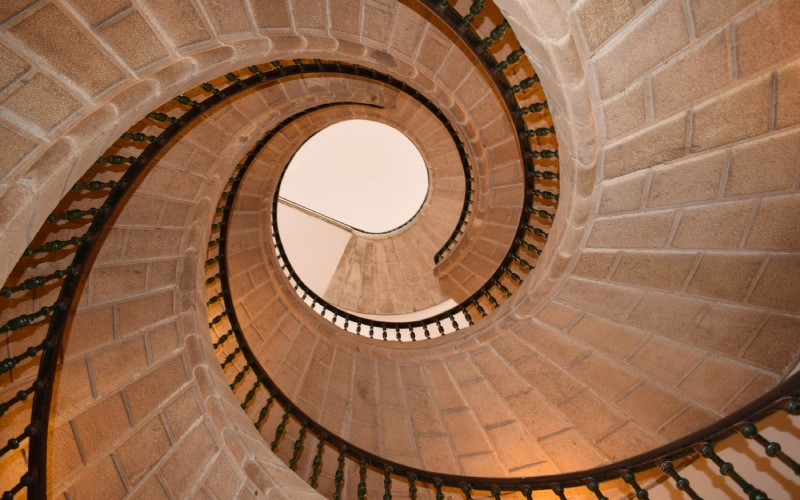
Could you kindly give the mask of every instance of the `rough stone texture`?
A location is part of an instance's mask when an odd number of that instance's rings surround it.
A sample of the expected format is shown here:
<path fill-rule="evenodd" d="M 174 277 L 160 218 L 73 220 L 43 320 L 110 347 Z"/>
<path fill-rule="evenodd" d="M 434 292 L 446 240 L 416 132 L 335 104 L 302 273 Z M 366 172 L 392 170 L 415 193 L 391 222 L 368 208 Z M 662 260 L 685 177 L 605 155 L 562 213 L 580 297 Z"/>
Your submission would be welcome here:
<path fill-rule="evenodd" d="M 772 26 L 795 23 L 786 2 L 764 1 L 740 18 L 743 2 L 707 9 L 698 2 L 637 3 L 629 23 L 612 19 L 593 36 L 567 2 L 541 2 L 548 15 L 546 24 L 528 2 L 501 1 L 539 72 L 558 126 L 563 195 L 557 223 L 534 273 L 505 309 L 476 329 L 426 343 L 401 347 L 346 336 L 304 309 L 281 278 L 269 251 L 236 265 L 243 321 L 270 373 L 302 405 L 370 449 L 405 462 L 461 472 L 546 473 L 590 467 L 675 438 L 762 393 L 795 365 L 799 278 L 795 221 L 798 217 L 791 166 L 792 130 L 772 131 L 797 123 L 797 66 L 780 66 L 798 51 L 780 47 L 758 59 L 748 54 L 774 43 L 761 24 L 773 15 Z M 255 105 L 212 118 L 160 165 L 130 200 L 131 210 L 109 234 L 82 297 L 58 377 L 54 429 L 64 450 L 54 494 L 132 496 L 270 495 L 302 499 L 297 478 L 281 467 L 241 412 L 227 387 L 241 360 L 222 373 L 205 334 L 207 308 L 202 264 L 212 204 L 253 135 L 306 104 L 329 100 L 326 86 L 295 82 Z M 60 3 L 39 3 L 3 26 L 10 51 L 8 93 L 14 92 L 28 66 L 73 89 L 93 108 L 113 101 L 119 114 L 92 128 L 79 108 L 47 137 L 18 122 L 2 121 L 4 154 L 2 194 L 3 248 L 18 256 L 64 189 L 134 120 L 188 88 L 254 62 L 291 55 L 321 57 L 335 50 L 346 61 L 369 57 L 380 67 L 396 67 L 451 114 L 478 159 L 487 139 L 504 140 L 504 128 L 477 115 L 495 107 L 467 107 L 477 72 L 436 28 L 426 24 L 418 46 L 397 43 L 400 9 L 392 2 L 328 2 L 330 17 L 305 15 L 298 26 L 290 8 L 307 8 L 315 2 L 242 3 L 269 40 L 220 25 L 209 2 L 136 2 L 144 21 L 173 43 L 163 61 L 141 63 L 140 84 L 111 87 L 124 76 L 99 38 Z M 124 398 L 128 421 L 111 417 L 120 434 L 83 437 L 92 409 L 109 403 L 118 393 Z M 89 128 L 97 142 L 76 161 L 72 148 L 53 166 L 30 169 L 37 156 L 65 134 L 78 142 Z M 715 76 L 695 87 L 676 87 L 671 95 L 655 84 L 662 73 L 700 66 L 706 60 Z M 309 362 L 316 354 L 332 375 L 319 401 L 302 399 L 303 381 L 322 379 Z M 151 430 L 157 459 L 126 454 L 125 442 Z M 537 463 L 503 450 L 526 433 L 536 440 Z M 735 36 L 739 69 L 723 76 L 718 51 Z M 222 484 L 207 472 L 220 463 L 237 472 L 222 492 L 211 488 Z M 87 61 L 112 70 L 70 76 L 63 64 Z M 629 400 L 659 394 L 653 415 L 638 415 Z M 746 176 L 762 177 L 755 151 L 762 151 L 776 174 L 747 183 Z M 269 241 L 253 231 L 231 240 L 231 248 Z M 127 16 L 98 10 L 96 21 L 99 31 Z M 352 86 L 338 96 L 379 97 L 385 93 Z M 0 10 L 4 20 L 30 2 L 5 2 Z M 486 401 L 497 407 L 497 422 L 476 411 Z M 687 144 L 711 152 L 670 164 L 687 153 Z M 478 206 L 499 218 L 514 219 L 504 207 Z M 689 38 L 685 6 L 691 10 L 699 39 Z M 241 219 L 266 228 L 267 212 Z M 386 51 L 393 59 L 372 54 L 352 40 Z M 349 41 L 333 41 L 318 30 L 322 25 Z M 440 418 L 421 432 L 419 414 Z M 588 421 L 580 411 L 590 406 L 603 418 Z M 81 459 L 71 425 L 91 458 Z M 297 432 L 294 423 L 283 443 L 282 457 Z M 377 384 L 390 386 L 391 399 L 381 399 Z M 62 40 L 79 42 L 63 58 Z M 587 61 L 589 39 L 601 47 Z M 405 431 L 391 436 L 380 420 Z M 613 144 L 596 134 L 617 130 Z M 324 479 L 330 486 L 333 472 L 328 459 Z M 131 291 L 112 279 L 115 268 Z M 303 140 L 297 129 L 282 140 Z M 615 179 L 600 188 L 595 176 Z M 214 46 L 212 31 L 229 47 Z M 59 188 L 41 194 L 46 181 Z M 737 271 L 717 280 L 720 269 Z M 498 155 L 509 141 L 493 144 Z M 609 346 L 610 334 L 623 340 Z M 207 157 L 188 154 L 200 148 Z"/>
<path fill-rule="evenodd" d="M 94 41 L 57 7 L 51 4 L 43 7 L 11 28 L 9 32 L 19 39 L 63 75 L 90 94 L 96 95 L 125 77 L 123 73 Z"/>

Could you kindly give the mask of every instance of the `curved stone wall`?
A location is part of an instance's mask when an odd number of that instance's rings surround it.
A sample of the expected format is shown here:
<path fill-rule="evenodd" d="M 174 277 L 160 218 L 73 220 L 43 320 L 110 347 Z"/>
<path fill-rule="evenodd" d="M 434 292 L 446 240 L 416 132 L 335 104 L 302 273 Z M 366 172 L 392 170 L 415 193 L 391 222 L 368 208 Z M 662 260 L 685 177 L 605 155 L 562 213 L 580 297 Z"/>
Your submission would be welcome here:
<path fill-rule="evenodd" d="M 402 462 L 465 473 L 524 475 L 576 469 L 627 456 L 683 434 L 746 402 L 790 371 L 797 361 L 800 283 L 798 170 L 800 10 L 792 0 L 725 2 L 678 1 L 568 2 L 499 0 L 499 4 L 539 73 L 559 135 L 562 206 L 537 269 L 513 299 L 473 331 L 412 346 L 388 346 L 342 334 L 306 312 L 276 272 L 270 252 L 260 253 L 268 272 L 256 271 L 258 260 L 236 272 L 262 273 L 264 307 L 246 318 L 249 337 L 267 347 L 258 353 L 281 386 L 326 425 L 362 445 Z M 473 64 L 419 12 L 400 3 L 287 1 L 267 7 L 260 2 L 102 2 L 57 0 L 0 7 L 2 67 L 0 133 L 6 154 L 0 165 L 0 250 L 19 256 L 62 194 L 125 129 L 153 108 L 192 86 L 249 64 L 296 56 L 362 61 L 413 83 L 449 111 L 486 167 L 508 160 L 492 133 L 504 128 L 498 112 L 477 112 L 488 95 Z M 230 169 L 258 136 L 256 125 L 276 120 L 304 96 L 286 93 L 286 107 L 269 117 L 233 104 L 191 131 L 223 138 L 219 130 L 236 130 L 245 141 L 209 143 L 188 138 L 174 146 L 125 208 L 96 262 L 71 329 L 57 390 L 51 482 L 53 495 L 107 489 L 108 496 L 209 493 L 223 497 L 259 490 L 300 499 L 302 484 L 278 466 L 235 406 L 209 348 L 201 273 L 210 212 Z M 146 458 L 136 454 L 139 436 L 150 436 Z M 14 262 L 0 262 L 0 275 L 7 276 Z M 91 424 L 108 421 L 108 433 Z M 250 243 L 263 247 L 260 233 Z"/>

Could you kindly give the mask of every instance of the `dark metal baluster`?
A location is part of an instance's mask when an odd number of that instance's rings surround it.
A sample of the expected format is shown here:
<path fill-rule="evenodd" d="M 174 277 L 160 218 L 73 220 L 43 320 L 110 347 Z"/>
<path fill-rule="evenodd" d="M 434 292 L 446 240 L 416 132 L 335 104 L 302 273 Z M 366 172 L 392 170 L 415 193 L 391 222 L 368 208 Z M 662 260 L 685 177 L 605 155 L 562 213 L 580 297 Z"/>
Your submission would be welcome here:
<path fill-rule="evenodd" d="M 436 494 L 435 499 L 438 500 L 444 500 L 444 494 L 442 493 L 442 489 L 443 483 L 441 480 L 437 479 L 433 482 Z"/>
<path fill-rule="evenodd" d="M 511 256 L 513 260 L 520 264 L 520 265 L 526 272 L 530 272 L 533 268 L 533 266 L 529 264 L 526 260 L 517 255 L 518 254 L 513 253 Z"/>
<path fill-rule="evenodd" d="M 534 103 L 525 107 L 522 107 L 514 111 L 515 114 L 521 115 L 525 115 L 529 113 L 535 113 L 540 112 L 548 108 L 547 101 L 542 103 Z"/>
<path fill-rule="evenodd" d="M 640 500 L 648 500 L 649 496 L 647 491 L 642 489 L 636 480 L 635 475 L 632 471 L 627 471 L 623 476 L 623 480 L 627 483 L 632 486 L 636 494 L 636 498 Z"/>
<path fill-rule="evenodd" d="M 450 316 L 451 322 L 452 327 L 453 325 L 454 330 L 458 331 L 460 329 L 458 324 L 456 320 L 455 319 L 454 315 L 451 314 Z"/>
<path fill-rule="evenodd" d="M 218 323 L 228 315 L 227 311 L 223 311 L 223 312 L 214 317 L 209 323 L 209 328 L 210 328 L 214 327 L 212 326 Z"/>
<path fill-rule="evenodd" d="M 96 216 L 99 212 L 99 208 L 93 208 L 95 207 L 84 210 L 73 209 L 62 212 L 49 215 L 46 220 L 47 223 L 53 224 L 61 220 L 72 221 L 88 216 Z"/>
<path fill-rule="evenodd" d="M 534 84 L 539 83 L 539 79 L 538 75 L 534 75 L 534 76 L 523 79 L 519 84 L 512 85 L 509 89 L 514 94 L 522 92 L 523 90 L 531 88 Z"/>
<path fill-rule="evenodd" d="M 541 250 L 537 247 L 532 244 L 525 241 L 517 237 L 516 241 L 520 246 L 524 248 L 528 251 L 538 256 L 539 255 L 541 254 Z"/>
<path fill-rule="evenodd" d="M 426 339 L 430 339 L 430 332 L 429 332 L 427 323 L 425 324 L 423 324 L 423 329 L 424 335 Z"/>
<path fill-rule="evenodd" d="M 58 251 L 68 246 L 76 246 L 82 243 L 85 239 L 85 235 L 83 236 L 74 236 L 66 240 L 51 240 L 40 246 L 26 249 L 23 253 L 23 256 L 27 257 L 31 257 L 37 253 L 53 252 Z"/>
<path fill-rule="evenodd" d="M 675 482 L 678 489 L 685 492 L 688 496 L 694 500 L 703 500 L 691 487 L 688 480 L 680 476 L 675 469 L 671 461 L 665 461 L 660 465 L 660 469 L 671 476 Z"/>
<path fill-rule="evenodd" d="M 415 484 L 417 477 L 414 473 L 409 473 L 408 477 L 409 487 L 409 496 L 410 500 L 416 500 L 417 488 Z"/>
<path fill-rule="evenodd" d="M 318 483 L 318 478 L 322 463 L 322 456 L 324 452 L 324 447 L 326 438 L 326 434 L 320 434 L 315 456 L 312 462 L 312 474 L 310 478 L 310 484 L 312 488 L 316 488 Z"/>
<path fill-rule="evenodd" d="M 485 5 L 485 0 L 473 0 L 469 10 L 468 14 L 464 16 L 460 24 L 463 26 L 467 26 L 474 20 L 475 16 L 479 15 Z"/>
<path fill-rule="evenodd" d="M 307 427 L 307 423 L 303 423 L 300 429 L 298 437 L 294 444 L 293 449 L 293 453 L 291 458 L 289 462 L 289 466 L 291 470 L 296 470 L 297 462 L 302 451 L 304 438 L 306 433 Z"/>
<path fill-rule="evenodd" d="M 557 485 L 553 485 L 552 489 L 554 493 L 558 496 L 560 500 L 567 500 L 564 493 L 564 487 L 559 484 L 555 484 Z"/>
<path fill-rule="evenodd" d="M 436 322 L 440 336 L 444 336 L 445 334 L 444 329 L 439 319 Z"/>
<path fill-rule="evenodd" d="M 484 290 L 483 293 L 489 301 L 493 308 L 498 308 L 499 304 L 495 298 L 490 294 L 488 290 Z"/>
<path fill-rule="evenodd" d="M 479 46 L 480 49 L 484 50 L 491 46 L 495 42 L 501 39 L 506 31 L 510 26 L 507 20 L 505 18 L 502 23 L 496 27 L 491 31 L 489 36 L 483 39 Z"/>
<path fill-rule="evenodd" d="M 22 441 L 31 436 L 35 434 L 37 428 L 32 424 L 27 426 L 21 434 L 14 438 L 9 439 L 6 445 L 2 448 L 0 448 L 0 458 L 4 455 L 9 451 L 13 450 L 18 449 Z"/>
<path fill-rule="evenodd" d="M 52 340 L 46 340 L 36 346 L 32 346 L 28 348 L 21 354 L 0 361 L 0 374 L 6 373 L 12 369 L 23 360 L 35 356 L 40 351 L 46 348 L 50 348 L 52 344 Z"/>
<path fill-rule="evenodd" d="M 339 450 L 339 454 L 337 460 L 338 463 L 334 481 L 335 485 L 335 491 L 333 495 L 333 500 L 341 500 L 341 492 L 344 480 L 344 476 L 345 448 L 343 445 Z"/>
<path fill-rule="evenodd" d="M 724 476 L 728 476 L 736 482 L 750 500 L 766 500 L 768 497 L 764 492 L 756 488 L 745 480 L 734 469 L 733 465 L 729 462 L 723 461 L 716 453 L 712 444 L 708 442 L 698 448 L 702 456 L 713 461 L 719 468 L 720 473 Z"/>
<path fill-rule="evenodd" d="M 279 442 L 285 431 L 286 424 L 288 420 L 289 416 L 289 412 L 285 411 L 279 424 L 276 429 L 274 440 L 271 444 L 271 451 L 276 452 Z"/>
<path fill-rule="evenodd" d="M 596 480 L 593 479 L 587 483 L 587 488 L 594 493 L 598 500 L 609 500 L 602 493 L 600 489 L 599 484 Z"/>
<path fill-rule="evenodd" d="M 245 411 L 254 397 L 260 385 L 260 381 L 256 380 L 251 388 L 247 393 L 244 400 L 240 406 Z"/>
<path fill-rule="evenodd" d="M 520 487 L 520 492 L 522 493 L 526 500 L 532 500 L 532 489 L 529 485 L 524 485 Z"/>
<path fill-rule="evenodd" d="M 461 489 L 465 495 L 465 500 L 472 500 L 471 492 L 472 488 L 468 483 L 465 483 L 461 485 Z"/>
<path fill-rule="evenodd" d="M 501 488 L 495 485 L 491 487 L 491 492 L 495 500 L 500 500 L 501 498 Z"/>
<path fill-rule="evenodd" d="M 753 439 L 764 447 L 766 455 L 772 458 L 777 458 L 786 465 L 791 468 L 795 475 L 800 475 L 800 464 L 783 452 L 779 443 L 775 442 L 770 442 L 759 433 L 755 425 L 751 423 L 746 423 L 740 431 L 746 438 Z"/>
<path fill-rule="evenodd" d="M 518 49 L 513 51 L 508 55 L 504 61 L 498 63 L 495 67 L 495 71 L 502 71 L 519 61 L 521 57 L 525 54 L 523 49 Z"/>
<path fill-rule="evenodd" d="M 241 382 L 246 374 L 247 371 L 249 371 L 250 367 L 248 364 L 245 364 L 241 371 L 237 373 L 229 387 L 233 391 L 237 385 Z"/>
<path fill-rule="evenodd" d="M 25 401 L 30 395 L 40 388 L 40 384 L 39 380 L 35 380 L 29 388 L 23 390 L 19 390 L 14 397 L 0 404 L 0 417 L 5 414 L 5 412 L 15 404 L 19 402 Z"/>
<path fill-rule="evenodd" d="M 265 404 L 260 411 L 258 418 L 255 424 L 256 429 L 260 430 L 261 425 L 262 426 L 268 415 L 269 410 L 274 400 L 274 398 L 270 395 Z"/>
<path fill-rule="evenodd" d="M 236 356 L 237 355 L 241 352 L 241 347 L 237 346 L 223 361 L 221 364 L 221 368 L 225 369 L 227 365 L 231 363 Z"/>
<path fill-rule="evenodd" d="M 391 477 L 392 468 L 389 466 L 384 466 L 384 491 L 383 500 L 392 500 L 391 487 L 392 482 Z"/>
<path fill-rule="evenodd" d="M 359 462 L 359 476 L 360 480 L 357 487 L 357 494 L 359 500 L 365 500 L 367 491 L 366 482 L 366 474 L 367 472 L 366 467 L 366 463 L 367 463 L 365 458 L 361 458 Z"/>
<path fill-rule="evenodd" d="M 401 341 L 401 334 L 399 326 L 399 324 L 397 324 L 395 325 L 396 335 L 396 339 L 397 341 Z"/>
<path fill-rule="evenodd" d="M 29 325 L 38 318 L 50 315 L 54 311 L 54 306 L 46 306 L 30 314 L 24 314 L 13 318 L 3 325 L 0 329 L 0 333 L 6 333 L 12 331 L 14 331 Z"/>
<path fill-rule="evenodd" d="M 227 332 L 221 336 L 219 338 L 213 345 L 213 346 L 215 350 L 217 349 L 225 343 L 231 336 L 234 333 L 232 329 Z"/>

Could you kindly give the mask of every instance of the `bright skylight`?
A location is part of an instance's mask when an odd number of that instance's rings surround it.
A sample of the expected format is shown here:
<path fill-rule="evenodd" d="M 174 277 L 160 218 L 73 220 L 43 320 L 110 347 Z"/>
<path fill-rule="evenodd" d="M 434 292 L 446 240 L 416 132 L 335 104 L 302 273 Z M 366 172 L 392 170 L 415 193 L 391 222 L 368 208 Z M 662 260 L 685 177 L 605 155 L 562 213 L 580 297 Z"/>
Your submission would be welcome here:
<path fill-rule="evenodd" d="M 392 230 L 406 223 L 417 213 L 425 199 L 428 188 L 428 173 L 422 157 L 416 147 L 404 134 L 385 124 L 364 120 L 348 120 L 327 127 L 309 139 L 299 150 L 288 166 L 281 185 L 279 196 L 300 205 L 363 231 L 378 233 Z"/>

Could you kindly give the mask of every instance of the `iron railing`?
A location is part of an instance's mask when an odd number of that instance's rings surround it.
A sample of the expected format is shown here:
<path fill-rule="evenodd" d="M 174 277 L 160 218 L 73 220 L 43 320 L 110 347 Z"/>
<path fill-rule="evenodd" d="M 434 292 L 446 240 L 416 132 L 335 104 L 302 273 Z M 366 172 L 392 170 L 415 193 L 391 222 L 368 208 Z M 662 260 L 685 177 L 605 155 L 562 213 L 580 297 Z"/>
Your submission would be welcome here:
<path fill-rule="evenodd" d="M 349 487 L 361 500 L 367 496 L 367 473 L 381 474 L 384 484 L 383 499 L 390 499 L 397 484 L 401 484 L 411 499 L 423 488 L 430 490 L 437 500 L 443 499 L 445 493 L 460 493 L 467 500 L 474 495 L 489 496 L 498 499 L 507 494 L 519 494 L 530 500 L 536 491 L 551 491 L 563 500 L 582 491 L 602 499 L 606 498 L 603 491 L 618 487 L 621 481 L 629 487 L 629 497 L 648 499 L 648 491 L 642 487 L 642 477 L 652 484 L 665 479 L 674 481 L 676 488 L 692 499 L 701 498 L 679 471 L 686 465 L 697 460 L 704 460 L 712 464 L 711 473 L 731 478 L 747 498 L 766 500 L 768 495 L 737 472 L 733 464 L 722 459 L 716 451 L 720 442 L 736 433 L 760 443 L 766 455 L 785 465 L 796 475 L 800 475 L 800 465 L 783 451 L 778 443 L 767 439 L 759 432 L 757 422 L 777 411 L 784 411 L 791 415 L 800 415 L 800 374 L 796 374 L 747 405 L 712 424 L 673 442 L 633 457 L 583 471 L 535 477 L 486 477 L 464 476 L 420 469 L 388 460 L 355 445 L 322 426 L 302 410 L 275 384 L 249 346 L 238 320 L 228 280 L 226 246 L 229 222 L 239 187 L 251 161 L 273 136 L 291 121 L 317 109 L 313 108 L 288 118 L 268 132 L 238 165 L 236 173 L 230 180 L 230 189 L 220 198 L 212 228 L 206 271 L 210 330 L 221 367 L 230 381 L 229 386 L 256 428 L 271 445 L 271 450 L 282 456 L 289 467 L 305 477 L 312 487 L 319 487 L 323 457 L 336 460 L 337 465 L 333 480 L 333 498 L 339 500 Z M 349 462 L 351 470 L 358 470 L 357 484 L 345 484 L 345 467 Z M 313 458 L 307 457 L 305 471 L 297 471 L 305 449 L 313 450 Z M 281 415 L 273 420 L 274 428 L 265 426 L 271 415 Z M 289 426 L 296 428 L 296 435 L 288 438 Z M 288 439 L 291 448 L 280 447 Z"/>

